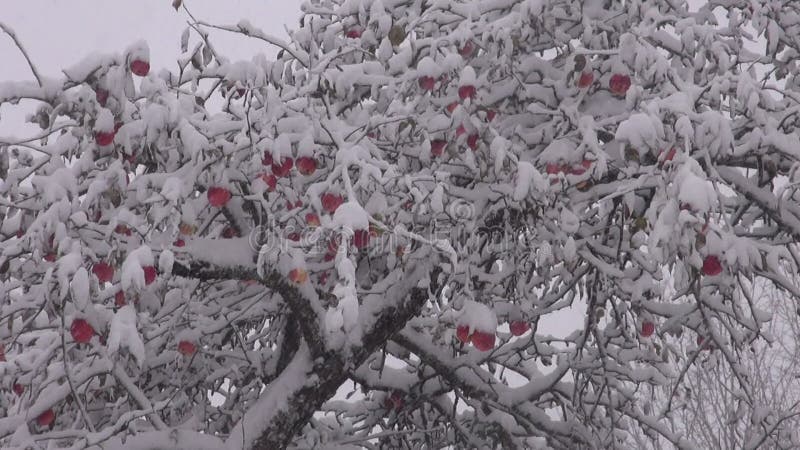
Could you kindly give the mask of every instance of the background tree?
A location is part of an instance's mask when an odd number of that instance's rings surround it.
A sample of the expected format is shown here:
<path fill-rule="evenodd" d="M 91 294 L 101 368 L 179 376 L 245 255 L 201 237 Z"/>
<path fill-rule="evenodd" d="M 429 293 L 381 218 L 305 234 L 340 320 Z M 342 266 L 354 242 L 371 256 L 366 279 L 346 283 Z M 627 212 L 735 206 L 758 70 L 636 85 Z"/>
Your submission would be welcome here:
<path fill-rule="evenodd" d="M 792 415 L 760 395 L 742 362 L 772 316 L 753 299 L 753 285 L 767 281 L 795 297 L 800 211 L 796 203 L 798 10 L 794 2 L 709 1 L 696 9 L 681 1 L 309 1 L 290 42 L 282 42 L 245 21 L 227 27 L 190 19 L 177 72 L 150 69 L 147 44 L 137 42 L 118 55 L 93 55 L 53 79 L 31 67 L 36 81 L 0 83 L 0 104 L 34 100 L 40 133 L 2 141 L 2 335 L 0 442 L 6 447 L 258 449 L 361 446 L 391 448 L 630 448 L 641 436 L 679 448 L 697 447 L 696 435 L 675 427 L 677 398 L 691 368 L 712 354 L 730 377 L 723 380 L 755 415 L 748 444 L 785 439 L 775 425 Z M 211 30 L 239 33 L 282 48 L 277 60 L 228 61 L 213 48 Z M 563 338 L 542 330 L 568 309 L 582 311 Z M 670 386 L 666 406 L 653 408 L 645 392 Z M 744 45 L 758 35 L 767 43 L 756 50 Z"/>

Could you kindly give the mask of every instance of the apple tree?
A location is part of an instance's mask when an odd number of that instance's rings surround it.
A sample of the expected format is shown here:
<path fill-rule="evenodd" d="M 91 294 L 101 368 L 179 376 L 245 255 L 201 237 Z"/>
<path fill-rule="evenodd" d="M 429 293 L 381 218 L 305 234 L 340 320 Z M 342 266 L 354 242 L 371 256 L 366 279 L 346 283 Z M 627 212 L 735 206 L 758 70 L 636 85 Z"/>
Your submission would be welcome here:
<path fill-rule="evenodd" d="M 766 282 L 796 298 L 800 214 L 797 187 L 800 29 L 796 2 L 644 0 L 317 0 L 304 2 L 302 19 L 285 42 L 245 21 L 230 25 L 204 23 L 175 1 L 189 22 L 175 70 L 150 66 L 148 44 L 139 41 L 115 54 L 93 54 L 54 77 L 41 74 L 17 38 L 34 80 L 0 82 L 0 107 L 31 108 L 30 127 L 0 139 L 0 412 L 0 442 L 4 448 L 183 448 L 187 449 L 372 448 L 628 448 L 668 443 L 680 449 L 698 448 L 676 411 L 686 404 L 687 371 L 701 363 L 725 367 L 739 406 L 757 412 L 746 449 L 780 441 L 800 445 L 784 428 L 789 412 L 765 407 L 742 363 L 753 343 L 772 339 L 762 331 L 772 314 L 753 299 L 753 285 Z M 231 62 L 213 46 L 214 33 L 235 33 L 280 48 L 277 57 Z"/>

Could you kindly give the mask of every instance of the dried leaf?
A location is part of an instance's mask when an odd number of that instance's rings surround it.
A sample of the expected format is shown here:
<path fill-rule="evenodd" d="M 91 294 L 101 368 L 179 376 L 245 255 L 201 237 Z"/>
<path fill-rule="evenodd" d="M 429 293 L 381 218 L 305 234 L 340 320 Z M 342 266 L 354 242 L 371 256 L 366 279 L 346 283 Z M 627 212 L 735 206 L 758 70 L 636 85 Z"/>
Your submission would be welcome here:
<path fill-rule="evenodd" d="M 179 9 L 182 4 L 182 0 L 173 0 L 172 4 L 173 8 L 175 8 L 176 12 Z"/>

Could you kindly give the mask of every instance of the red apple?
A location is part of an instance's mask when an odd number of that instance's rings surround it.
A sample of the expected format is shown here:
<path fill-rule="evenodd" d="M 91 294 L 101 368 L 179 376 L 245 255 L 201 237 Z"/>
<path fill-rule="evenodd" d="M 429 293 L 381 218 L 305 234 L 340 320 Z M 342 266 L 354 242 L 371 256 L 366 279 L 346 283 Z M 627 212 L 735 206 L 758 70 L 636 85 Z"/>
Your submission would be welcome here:
<path fill-rule="evenodd" d="M 83 319 L 75 319 L 72 323 L 70 328 L 70 332 L 72 337 L 75 342 L 80 343 L 88 343 L 91 339 L 95 332 L 91 325 L 87 321 Z"/>
<path fill-rule="evenodd" d="M 456 137 L 458 137 L 466 133 L 466 129 L 463 124 L 462 124 L 458 126 L 456 130 Z"/>
<path fill-rule="evenodd" d="M 435 139 L 430 142 L 431 152 L 432 156 L 440 156 L 442 155 L 447 144 L 447 141 L 440 139 Z"/>
<path fill-rule="evenodd" d="M 123 290 L 119 290 L 115 295 L 115 306 L 118 307 L 122 307 L 126 305 L 127 303 L 125 296 L 125 294 Z"/>
<path fill-rule="evenodd" d="M 361 229 L 363 230 L 355 230 L 353 237 L 353 243 L 357 249 L 361 249 L 366 247 L 369 245 L 370 235 L 369 230 Z"/>
<path fill-rule="evenodd" d="M 289 280 L 297 284 L 301 284 L 306 282 L 308 278 L 308 274 L 307 271 L 301 268 L 294 268 L 289 272 L 288 276 Z"/>
<path fill-rule="evenodd" d="M 467 58 L 473 55 L 475 49 L 472 41 L 470 40 L 469 40 L 464 43 L 464 46 L 459 49 L 459 53 L 462 57 Z"/>
<path fill-rule="evenodd" d="M 98 88 L 95 90 L 95 94 L 96 100 L 101 106 L 105 107 L 109 96 L 109 94 L 108 90 L 102 88 Z"/>
<path fill-rule="evenodd" d="M 178 247 L 185 247 L 185 242 L 184 240 L 179 238 L 173 242 L 173 246 Z"/>
<path fill-rule="evenodd" d="M 177 349 L 178 347 L 178 352 L 185 356 L 191 356 L 197 351 L 197 347 L 192 341 L 183 340 L 178 343 Z"/>
<path fill-rule="evenodd" d="M 550 175 L 556 175 L 560 172 L 562 168 L 559 164 L 555 163 L 547 163 L 546 166 L 546 173 Z"/>
<path fill-rule="evenodd" d="M 495 334 L 491 332 L 475 331 L 471 337 L 471 341 L 474 347 L 480 351 L 488 351 L 494 348 L 496 338 Z"/>
<path fill-rule="evenodd" d="M 23 395 L 25 389 L 24 385 L 17 383 L 15 383 L 12 388 L 14 393 L 18 396 L 22 396 L 22 393 Z"/>
<path fill-rule="evenodd" d="M 448 104 L 446 108 L 447 112 L 451 114 L 455 111 L 454 110 L 459 106 L 459 103 L 457 102 L 453 102 L 449 104 Z"/>
<path fill-rule="evenodd" d="M 299 242 L 301 238 L 300 233 L 296 232 L 292 232 L 287 235 L 287 239 L 288 239 L 295 242 Z"/>
<path fill-rule="evenodd" d="M 655 330 L 655 324 L 651 321 L 644 321 L 641 325 L 640 335 L 643 337 L 648 337 L 652 336 Z"/>
<path fill-rule="evenodd" d="M 468 98 L 473 98 L 476 94 L 476 88 L 472 85 L 465 85 L 460 87 L 459 86 L 458 92 L 459 98 L 463 100 L 467 99 Z"/>
<path fill-rule="evenodd" d="M 101 262 L 95 263 L 92 268 L 92 272 L 98 279 L 99 283 L 109 282 L 113 279 L 114 271 L 114 267 L 105 262 Z"/>
<path fill-rule="evenodd" d="M 489 109 L 487 110 L 486 111 L 486 121 L 488 122 L 492 122 L 496 116 L 497 112 L 495 110 Z"/>
<path fill-rule="evenodd" d="M 509 325 L 510 331 L 512 335 L 516 336 L 520 336 L 526 333 L 530 329 L 530 325 L 524 321 L 512 321 Z"/>
<path fill-rule="evenodd" d="M 609 85 L 610 91 L 615 95 L 620 96 L 624 96 L 630 87 L 631 85 L 631 78 L 627 75 L 619 74 L 615 74 L 610 78 Z"/>
<path fill-rule="evenodd" d="M 590 86 L 593 82 L 594 80 L 594 76 L 592 72 L 582 72 L 577 82 L 577 86 L 580 88 L 586 88 Z"/>
<path fill-rule="evenodd" d="M 55 414 L 52 409 L 48 409 L 42 413 L 38 416 L 36 420 L 38 425 L 42 427 L 48 427 L 54 422 L 55 418 Z"/>
<path fill-rule="evenodd" d="M 207 196 L 209 203 L 212 207 L 224 207 L 231 198 L 231 194 L 229 190 L 225 188 L 221 187 L 210 187 L 207 192 Z"/>
<path fill-rule="evenodd" d="M 472 134 L 468 136 L 467 140 L 467 144 L 473 151 L 477 150 L 478 146 L 478 142 L 479 136 L 478 134 Z"/>
<path fill-rule="evenodd" d="M 427 76 L 423 76 L 418 79 L 418 83 L 420 87 L 421 88 L 426 91 L 433 91 L 435 86 L 435 80 L 433 77 Z"/>
<path fill-rule="evenodd" d="M 196 226 L 193 225 L 185 222 L 181 222 L 179 225 L 179 231 L 182 235 L 186 235 L 188 236 L 193 235 L 196 231 Z"/>
<path fill-rule="evenodd" d="M 46 254 L 45 254 L 43 258 L 46 261 L 50 262 L 54 262 L 56 259 L 56 253 L 54 252 L 50 252 Z"/>
<path fill-rule="evenodd" d="M 142 77 L 147 76 L 149 72 L 150 68 L 149 62 L 137 59 L 130 62 L 130 66 L 131 72 L 135 75 Z"/>
<path fill-rule="evenodd" d="M 97 145 L 102 146 L 108 146 L 113 142 L 115 137 L 116 131 L 111 131 L 107 132 L 95 132 L 95 138 Z"/>
<path fill-rule="evenodd" d="M 591 168 L 592 163 L 593 162 L 588 160 L 584 159 L 581 163 L 580 165 L 576 165 L 569 168 L 569 172 L 573 175 L 581 175 L 585 173 L 587 169 Z"/>
<path fill-rule="evenodd" d="M 384 406 L 388 409 L 392 409 L 398 411 L 403 408 L 404 404 L 403 394 L 399 391 L 394 391 L 384 400 Z"/>
<path fill-rule="evenodd" d="M 360 38 L 362 34 L 362 32 L 361 28 L 357 27 L 352 27 L 346 31 L 345 36 L 348 38 Z"/>
<path fill-rule="evenodd" d="M 239 237 L 239 233 L 238 232 L 234 227 L 230 226 L 225 226 L 222 231 L 221 236 L 226 239 L 230 239 L 234 238 Z"/>
<path fill-rule="evenodd" d="M 156 268 L 153 266 L 143 266 L 142 268 L 144 272 L 144 276 L 146 285 L 152 284 L 155 281 L 157 274 Z"/>
<path fill-rule="evenodd" d="M 707 276 L 715 276 L 720 274 L 724 270 L 718 257 L 714 255 L 709 255 L 704 259 L 702 269 L 702 273 Z"/>
<path fill-rule="evenodd" d="M 273 162 L 273 158 L 271 152 L 267 150 L 267 151 L 264 152 L 262 160 L 262 165 L 267 166 L 271 166 Z"/>
<path fill-rule="evenodd" d="M 271 167 L 272 169 L 272 173 L 277 177 L 283 177 L 287 176 L 290 172 L 293 166 L 294 162 L 292 158 L 284 158 L 279 164 L 274 161 Z"/>
<path fill-rule="evenodd" d="M 271 174 L 264 173 L 259 177 L 267 184 L 268 190 L 269 191 L 271 192 L 275 190 L 277 185 L 277 179 L 275 175 Z"/>
<path fill-rule="evenodd" d="M 131 236 L 132 234 L 132 230 L 127 226 L 123 224 L 118 224 L 115 228 L 115 233 L 119 234 L 123 234 L 127 236 Z"/>
<path fill-rule="evenodd" d="M 312 227 L 319 227 L 321 224 L 319 216 L 315 213 L 307 213 L 305 217 L 307 225 L 311 226 Z"/>
<path fill-rule="evenodd" d="M 324 193 L 321 197 L 321 203 L 324 210 L 332 215 L 344 201 L 340 195 L 332 193 Z"/>
<path fill-rule="evenodd" d="M 469 343 L 471 338 L 470 333 L 470 327 L 467 325 L 459 325 L 457 328 L 456 336 L 459 341 L 463 343 Z"/>
<path fill-rule="evenodd" d="M 662 157 L 663 155 L 662 164 L 664 164 L 673 160 L 673 159 L 676 154 L 676 148 L 673 147 L 665 153 L 666 152 L 662 151 L 661 152 Z"/>
<path fill-rule="evenodd" d="M 300 173 L 307 176 L 313 174 L 317 168 L 317 161 L 312 157 L 305 156 L 297 158 L 297 168 Z"/>

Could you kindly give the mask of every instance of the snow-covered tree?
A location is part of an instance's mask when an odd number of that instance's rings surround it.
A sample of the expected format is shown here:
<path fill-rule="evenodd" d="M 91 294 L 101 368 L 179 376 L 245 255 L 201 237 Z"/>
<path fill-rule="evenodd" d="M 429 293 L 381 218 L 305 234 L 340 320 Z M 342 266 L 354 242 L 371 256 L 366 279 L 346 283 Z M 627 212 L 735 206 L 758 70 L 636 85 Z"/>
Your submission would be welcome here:
<path fill-rule="evenodd" d="M 680 449 L 698 446 L 678 411 L 687 405 L 687 372 L 698 363 L 724 365 L 728 385 L 754 422 L 744 448 L 779 442 L 800 445 L 783 427 L 792 411 L 772 410 L 753 387 L 752 372 L 742 362 L 772 316 L 753 299 L 753 286 L 767 281 L 796 299 L 800 210 L 797 193 L 800 9 L 794 0 L 715 0 L 696 5 L 680 0 L 317 0 L 304 3 L 301 22 L 286 43 L 245 21 L 227 26 L 190 19 L 177 70 L 150 68 L 148 44 L 138 42 L 116 55 L 92 55 L 54 78 L 40 73 L 28 58 L 35 81 L 0 82 L 0 106 L 36 104 L 31 120 L 40 130 L 0 139 L 0 278 L 0 444 L 4 448 L 134 448 L 235 449 L 324 448 L 624 448 L 669 443 Z M 276 60 L 229 61 L 214 48 L 212 33 L 234 32 L 281 48 Z"/>

